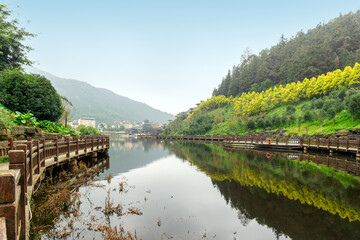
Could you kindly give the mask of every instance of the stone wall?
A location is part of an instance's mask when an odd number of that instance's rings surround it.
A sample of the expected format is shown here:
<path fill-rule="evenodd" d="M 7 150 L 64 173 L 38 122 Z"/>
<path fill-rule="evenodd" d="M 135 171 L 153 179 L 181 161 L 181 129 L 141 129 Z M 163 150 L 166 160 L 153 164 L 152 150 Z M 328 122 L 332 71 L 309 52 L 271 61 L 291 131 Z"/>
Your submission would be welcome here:
<path fill-rule="evenodd" d="M 45 139 L 52 140 L 56 138 L 62 138 L 64 134 L 52 133 L 43 133 L 41 128 L 32 127 L 18 126 L 14 126 L 10 128 L 12 129 L 11 130 L 7 129 L 0 129 L 0 141 L 5 140 L 6 140 L 10 137 L 13 137 L 15 141 L 16 140 L 24 140 L 28 137 L 30 137 L 34 139 L 39 139 L 43 137 L 45 137 Z"/>

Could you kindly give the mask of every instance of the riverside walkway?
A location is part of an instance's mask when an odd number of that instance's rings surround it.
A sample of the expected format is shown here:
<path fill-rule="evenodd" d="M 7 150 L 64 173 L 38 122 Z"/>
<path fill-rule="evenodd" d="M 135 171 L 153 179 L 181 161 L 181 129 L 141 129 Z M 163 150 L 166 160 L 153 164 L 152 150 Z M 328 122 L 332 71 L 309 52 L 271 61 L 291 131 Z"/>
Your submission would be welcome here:
<path fill-rule="evenodd" d="M 219 135 L 197 136 L 171 136 L 149 135 L 138 135 L 138 139 L 153 140 L 178 141 L 183 141 L 198 142 L 222 145 L 226 151 L 236 151 L 236 149 L 251 149 L 256 150 L 258 155 L 262 151 L 264 157 L 271 158 L 275 158 L 280 156 L 285 159 L 312 162 L 334 168 L 351 174 L 356 176 L 360 176 L 360 138 L 353 139 L 345 138 L 321 138 L 315 137 L 301 138 L 291 138 L 287 137 L 281 138 L 277 137 L 273 138 L 257 137 L 252 137 L 241 135 Z M 339 158 L 332 156 L 334 152 L 345 152 L 352 154 L 356 153 L 356 160 Z M 316 154 L 310 154 L 307 149 L 327 151 L 331 152 L 327 156 Z"/>
<path fill-rule="evenodd" d="M 197 136 L 173 136 L 151 135 L 138 135 L 138 139 L 147 139 L 170 140 L 189 141 L 212 142 L 217 142 L 228 147 L 251 148 L 257 148 L 277 150 L 285 150 L 308 149 L 316 149 L 341 152 L 356 153 L 359 157 L 360 149 L 360 138 L 353 139 L 336 137 L 332 138 L 306 137 L 293 138 L 285 137 L 281 138 L 277 137 L 268 138 L 264 137 L 252 137 L 241 135 L 219 135 Z"/>
<path fill-rule="evenodd" d="M 68 137 L 64 139 L 48 141 L 43 138 L 39 140 L 33 140 L 29 138 L 25 141 L 18 141 L 14 142 L 12 138 L 9 138 L 7 143 L 0 144 L 0 159 L 7 158 L 9 159 L 8 163 L 0 163 L 0 240 L 27 239 L 27 230 L 29 222 L 29 202 L 33 193 L 35 184 L 41 179 L 46 169 L 66 163 L 88 156 L 95 156 L 99 153 L 107 152 L 109 148 L 109 136 L 88 136 L 80 138 L 75 137 L 73 138 Z"/>

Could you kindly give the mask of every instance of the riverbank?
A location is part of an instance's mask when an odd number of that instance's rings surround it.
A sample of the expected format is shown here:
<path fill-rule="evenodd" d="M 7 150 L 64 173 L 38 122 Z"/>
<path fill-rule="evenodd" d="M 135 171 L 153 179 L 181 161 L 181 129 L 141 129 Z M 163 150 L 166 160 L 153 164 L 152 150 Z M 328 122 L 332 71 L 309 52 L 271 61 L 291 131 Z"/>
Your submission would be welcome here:
<path fill-rule="evenodd" d="M 68 138 L 62 141 L 56 139 L 50 143 L 44 139 L 38 140 L 29 140 L 23 143 L 14 143 L 11 138 L 4 152 L 10 160 L 6 170 L 6 165 L 1 166 L 5 169 L 0 172 L 0 218 L 6 218 L 6 229 L 7 239 L 26 239 L 29 223 L 29 211 L 28 207 L 37 182 L 42 180 L 44 174 L 48 168 L 56 167 L 67 163 L 77 161 L 77 159 L 87 156 L 92 156 L 96 157 L 98 153 L 103 153 L 108 151 L 109 147 L 109 137 L 105 136 L 91 136 L 80 139 L 78 138 Z"/>

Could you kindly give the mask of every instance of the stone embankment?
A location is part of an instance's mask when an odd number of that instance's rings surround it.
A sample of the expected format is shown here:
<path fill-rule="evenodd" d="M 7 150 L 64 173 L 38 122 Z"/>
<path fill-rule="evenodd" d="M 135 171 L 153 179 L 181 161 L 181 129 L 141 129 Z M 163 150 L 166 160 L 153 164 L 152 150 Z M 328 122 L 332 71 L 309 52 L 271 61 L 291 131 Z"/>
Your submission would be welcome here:
<path fill-rule="evenodd" d="M 39 139 L 44 138 L 48 140 L 53 140 L 57 138 L 62 138 L 64 134 L 52 133 L 44 133 L 41 128 L 32 127 L 18 126 L 12 126 L 11 129 L 0 129 L 0 141 L 2 141 L 6 140 L 10 137 L 12 137 L 17 140 L 26 140 L 29 136 L 33 139 Z"/>

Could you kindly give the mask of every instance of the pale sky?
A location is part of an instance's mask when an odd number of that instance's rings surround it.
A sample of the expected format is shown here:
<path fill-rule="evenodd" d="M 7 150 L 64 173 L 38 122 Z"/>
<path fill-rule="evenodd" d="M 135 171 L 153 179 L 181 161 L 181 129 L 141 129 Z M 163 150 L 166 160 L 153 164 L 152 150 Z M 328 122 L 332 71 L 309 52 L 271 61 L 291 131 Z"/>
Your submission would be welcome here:
<path fill-rule="evenodd" d="M 13 11 L 13 15 L 30 32 L 39 35 L 25 43 L 35 49 L 27 56 L 37 63 L 33 66 L 60 77 L 75 79 L 87 82 L 97 87 L 107 88 L 119 94 L 147 104 L 160 110 L 175 114 L 194 106 L 197 102 L 209 98 L 229 69 L 240 63 L 240 56 L 247 47 L 254 53 L 276 44 L 283 33 L 288 39 L 300 30 L 306 31 L 321 22 L 326 22 L 342 13 L 354 12 L 360 9 L 360 0 L 306 0 L 298 1 L 280 0 L 276 1 L 206 0 L 165 0 L 161 1 L 119 0 L 0 0 L 4 4 Z"/>

